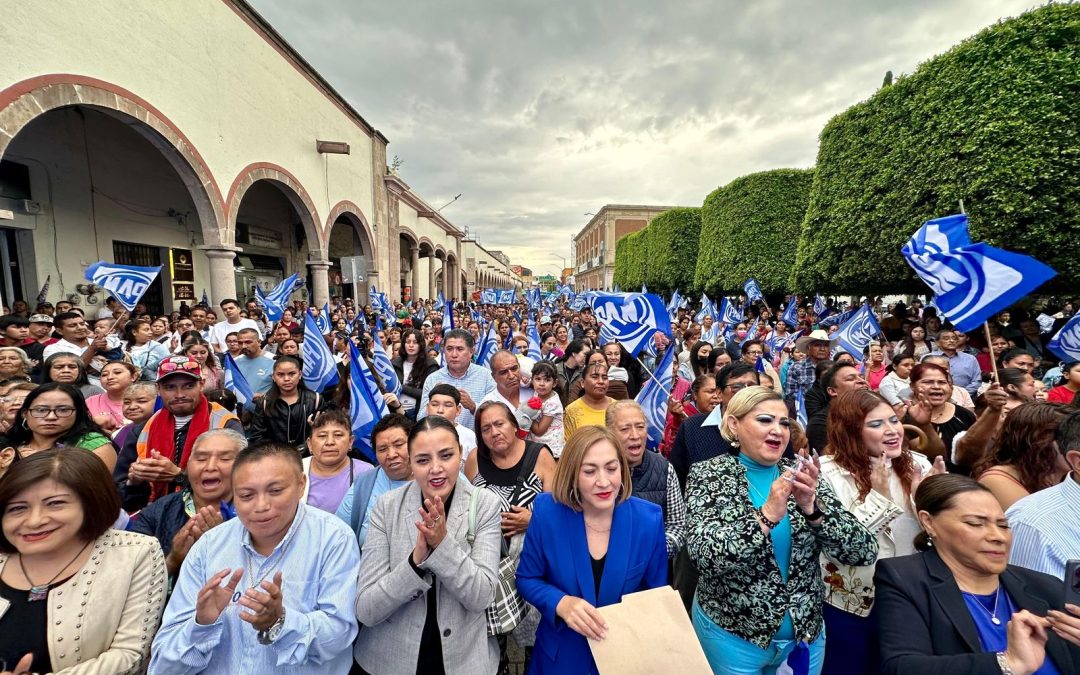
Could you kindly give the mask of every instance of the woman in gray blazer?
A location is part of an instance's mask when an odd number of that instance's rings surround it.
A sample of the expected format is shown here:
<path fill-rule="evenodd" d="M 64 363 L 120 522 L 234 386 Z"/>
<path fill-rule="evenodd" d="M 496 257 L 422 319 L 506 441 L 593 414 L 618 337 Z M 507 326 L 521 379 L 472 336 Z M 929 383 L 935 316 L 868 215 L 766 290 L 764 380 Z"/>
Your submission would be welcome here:
<path fill-rule="evenodd" d="M 390 675 L 422 673 L 465 675 L 493 675 L 498 669 L 499 655 L 496 639 L 488 635 L 485 610 L 494 600 L 501 541 L 501 503 L 494 494 L 458 479 L 462 453 L 453 423 L 439 416 L 429 416 L 420 421 L 409 434 L 409 454 L 414 480 L 381 496 L 373 510 L 362 554 L 356 612 L 362 626 L 354 650 L 355 660 L 364 672 Z M 467 541 L 470 501 L 475 500 L 475 540 L 471 547 Z"/>

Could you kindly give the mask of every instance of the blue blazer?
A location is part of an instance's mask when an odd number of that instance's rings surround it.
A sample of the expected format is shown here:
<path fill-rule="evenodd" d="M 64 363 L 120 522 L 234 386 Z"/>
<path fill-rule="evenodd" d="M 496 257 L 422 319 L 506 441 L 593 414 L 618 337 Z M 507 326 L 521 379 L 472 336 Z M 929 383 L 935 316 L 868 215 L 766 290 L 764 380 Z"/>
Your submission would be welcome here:
<path fill-rule="evenodd" d="M 541 675 L 547 673 L 598 673 L 586 639 L 570 628 L 554 613 L 559 601 L 568 595 L 582 598 L 597 607 L 618 603 L 623 595 L 662 586 L 668 583 L 667 554 L 662 509 L 657 505 L 633 496 L 615 507 L 607 554 L 597 599 L 588 546 L 583 514 L 554 501 L 550 494 L 542 494 L 534 501 L 532 519 L 527 530 L 517 572 L 517 588 L 525 600 L 536 607 L 541 615 L 529 673 Z"/>

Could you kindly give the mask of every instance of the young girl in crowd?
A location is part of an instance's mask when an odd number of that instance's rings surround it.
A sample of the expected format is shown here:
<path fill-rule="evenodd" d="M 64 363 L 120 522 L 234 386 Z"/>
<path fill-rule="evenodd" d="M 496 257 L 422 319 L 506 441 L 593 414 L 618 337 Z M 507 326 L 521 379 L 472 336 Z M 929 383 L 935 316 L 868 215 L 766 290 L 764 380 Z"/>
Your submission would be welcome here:
<path fill-rule="evenodd" d="M 541 416 L 532 424 L 529 439 L 547 446 L 557 460 L 561 455 L 564 444 L 564 434 L 563 425 L 564 409 L 555 390 L 556 374 L 554 366 L 550 362 L 541 361 L 534 365 L 532 371 L 532 386 L 537 398 L 541 401 Z"/>

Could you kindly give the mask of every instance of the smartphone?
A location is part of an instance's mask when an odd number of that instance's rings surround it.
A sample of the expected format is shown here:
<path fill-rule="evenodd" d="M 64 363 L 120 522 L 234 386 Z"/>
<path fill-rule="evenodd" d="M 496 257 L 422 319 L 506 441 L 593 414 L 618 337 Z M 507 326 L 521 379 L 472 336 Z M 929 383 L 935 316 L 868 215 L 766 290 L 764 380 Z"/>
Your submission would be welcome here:
<path fill-rule="evenodd" d="M 1080 560 L 1071 560 L 1066 563 L 1064 581 L 1065 579 L 1064 598 L 1064 602 L 1070 604 L 1080 606 Z"/>

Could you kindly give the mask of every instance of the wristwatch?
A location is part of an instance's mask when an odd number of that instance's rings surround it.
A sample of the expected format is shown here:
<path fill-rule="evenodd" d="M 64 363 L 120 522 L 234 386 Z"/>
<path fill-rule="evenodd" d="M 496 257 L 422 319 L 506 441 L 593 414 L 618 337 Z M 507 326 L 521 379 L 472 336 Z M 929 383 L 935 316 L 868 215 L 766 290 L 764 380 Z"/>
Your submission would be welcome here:
<path fill-rule="evenodd" d="M 285 620 L 285 609 L 282 607 L 282 613 L 278 620 L 267 629 L 259 631 L 257 635 L 258 642 L 263 645 L 271 645 L 279 636 L 283 628 Z"/>
<path fill-rule="evenodd" d="M 823 517 L 824 513 L 821 511 L 817 501 L 815 499 L 812 512 L 808 514 L 804 512 L 800 509 L 800 512 L 807 521 L 813 521 Z"/>
<path fill-rule="evenodd" d="M 995 653 L 998 666 L 1001 671 L 1002 675 L 1013 675 L 1013 671 L 1010 666 L 1008 660 L 1007 652 L 1002 651 Z"/>

